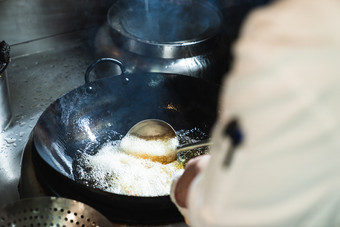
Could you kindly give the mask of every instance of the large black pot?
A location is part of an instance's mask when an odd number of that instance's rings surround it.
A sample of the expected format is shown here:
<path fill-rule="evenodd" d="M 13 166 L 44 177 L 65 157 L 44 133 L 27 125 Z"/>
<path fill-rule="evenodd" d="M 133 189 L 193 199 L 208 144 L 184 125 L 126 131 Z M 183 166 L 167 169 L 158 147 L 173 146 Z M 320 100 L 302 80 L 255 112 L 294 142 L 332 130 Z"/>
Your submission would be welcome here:
<path fill-rule="evenodd" d="M 71 197 L 93 206 L 113 221 L 127 223 L 147 223 L 158 224 L 181 221 L 182 217 L 170 200 L 169 196 L 147 197 L 140 197 L 115 194 L 89 187 L 75 181 L 73 173 L 73 163 L 77 157 L 77 151 L 92 153 L 95 148 L 109 139 L 116 139 L 118 133 L 124 135 L 135 123 L 148 118 L 155 118 L 167 121 L 177 130 L 197 127 L 208 135 L 216 118 L 218 86 L 203 80 L 187 76 L 157 73 L 141 73 L 139 74 L 125 74 L 118 76 L 109 77 L 90 82 L 73 90 L 56 100 L 43 112 L 36 125 L 33 132 L 34 147 L 36 151 L 34 161 L 40 177 L 50 189 L 60 196 Z"/>

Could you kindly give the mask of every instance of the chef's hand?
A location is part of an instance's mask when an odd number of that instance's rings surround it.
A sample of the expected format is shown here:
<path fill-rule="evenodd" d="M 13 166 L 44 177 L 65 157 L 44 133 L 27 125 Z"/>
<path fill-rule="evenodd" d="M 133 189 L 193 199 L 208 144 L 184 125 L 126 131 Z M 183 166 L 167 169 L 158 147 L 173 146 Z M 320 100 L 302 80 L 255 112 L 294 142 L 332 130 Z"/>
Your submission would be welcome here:
<path fill-rule="evenodd" d="M 174 196 L 176 201 L 178 205 L 184 208 L 187 208 L 187 199 L 190 185 L 196 176 L 205 169 L 210 159 L 210 155 L 203 155 L 192 159 L 188 161 L 185 167 L 185 169 L 182 175 L 178 180 L 174 191 Z"/>

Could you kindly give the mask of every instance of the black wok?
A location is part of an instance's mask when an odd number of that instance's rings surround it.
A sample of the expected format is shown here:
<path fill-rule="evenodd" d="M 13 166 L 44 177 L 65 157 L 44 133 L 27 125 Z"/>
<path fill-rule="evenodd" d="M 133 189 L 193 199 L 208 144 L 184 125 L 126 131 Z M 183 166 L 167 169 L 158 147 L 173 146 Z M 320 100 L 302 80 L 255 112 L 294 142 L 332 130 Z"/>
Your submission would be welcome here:
<path fill-rule="evenodd" d="M 208 135 L 216 119 L 217 99 L 219 90 L 218 86 L 203 80 L 187 76 L 159 73 L 140 73 L 138 74 L 125 74 L 103 78 L 89 83 L 87 74 L 86 84 L 75 89 L 64 95 L 51 104 L 43 113 L 39 119 L 33 131 L 34 146 L 36 151 L 34 161 L 40 177 L 54 194 L 79 200 L 92 206 L 101 212 L 112 221 L 127 223 L 137 223 L 160 224 L 181 221 L 182 217 L 170 200 L 169 196 L 143 197 L 129 196 L 111 193 L 83 185 L 74 179 L 73 164 L 79 151 L 94 154 L 97 147 L 108 140 L 117 139 L 118 134 L 123 135 L 136 123 L 144 119 L 151 118 L 161 119 L 169 123 L 177 130 L 197 127 Z M 92 64 L 87 73 L 94 68 Z M 115 61 L 109 59 L 105 61 Z"/>

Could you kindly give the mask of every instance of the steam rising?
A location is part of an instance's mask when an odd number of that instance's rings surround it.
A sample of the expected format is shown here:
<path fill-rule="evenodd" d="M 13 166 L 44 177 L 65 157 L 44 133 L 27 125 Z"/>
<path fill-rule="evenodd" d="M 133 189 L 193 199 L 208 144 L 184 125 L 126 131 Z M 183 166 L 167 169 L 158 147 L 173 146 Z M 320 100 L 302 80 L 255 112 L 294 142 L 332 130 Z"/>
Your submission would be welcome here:
<path fill-rule="evenodd" d="M 187 0 L 188 1 L 178 0 L 135 0 L 133 1 L 126 1 L 125 5 L 116 9 L 117 14 L 111 19 L 122 26 L 123 29 L 132 36 L 142 40 L 158 42 L 162 43 L 188 41 L 194 39 L 201 38 L 216 31 L 219 27 L 221 23 L 220 15 L 212 8 L 213 6 L 207 2 Z M 118 1 L 117 5 L 121 4 L 124 5 L 123 2 Z"/>

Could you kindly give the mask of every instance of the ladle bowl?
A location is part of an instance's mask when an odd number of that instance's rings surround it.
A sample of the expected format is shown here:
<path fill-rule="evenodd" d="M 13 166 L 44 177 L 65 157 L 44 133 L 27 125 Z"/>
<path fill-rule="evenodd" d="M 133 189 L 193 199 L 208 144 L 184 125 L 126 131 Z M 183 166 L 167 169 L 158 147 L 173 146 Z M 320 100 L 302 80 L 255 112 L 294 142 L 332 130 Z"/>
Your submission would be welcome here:
<path fill-rule="evenodd" d="M 148 119 L 140 121 L 136 124 L 128 131 L 126 135 L 131 135 L 136 136 L 139 138 L 147 140 L 159 140 L 157 139 L 166 140 L 176 137 L 176 133 L 174 129 L 171 125 L 164 121 L 157 119 Z"/>
<path fill-rule="evenodd" d="M 126 138 L 133 138 L 128 140 L 128 146 L 132 147 L 130 154 L 138 156 L 144 158 L 150 158 L 156 161 L 161 160 L 161 162 L 171 162 L 175 160 L 178 152 L 190 150 L 211 145 L 210 139 L 204 140 L 198 142 L 181 145 L 178 144 L 178 140 L 176 132 L 174 128 L 168 123 L 162 120 L 156 119 L 147 119 L 139 122 L 132 127 L 125 136 L 122 141 Z M 152 152 L 146 151 L 149 155 L 145 155 L 144 151 L 147 149 L 154 149 L 152 148 L 161 150 L 157 153 L 158 157 L 153 157 Z M 140 147 L 141 143 L 141 139 L 143 143 L 144 147 Z M 161 153 L 163 157 L 161 159 L 159 153 Z M 140 152 L 137 151 L 140 149 Z"/>

